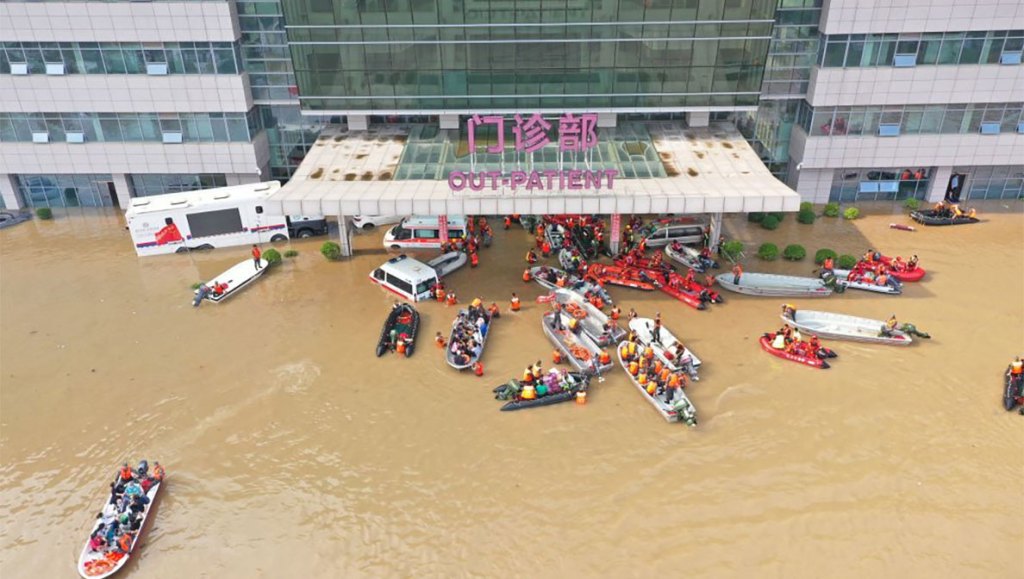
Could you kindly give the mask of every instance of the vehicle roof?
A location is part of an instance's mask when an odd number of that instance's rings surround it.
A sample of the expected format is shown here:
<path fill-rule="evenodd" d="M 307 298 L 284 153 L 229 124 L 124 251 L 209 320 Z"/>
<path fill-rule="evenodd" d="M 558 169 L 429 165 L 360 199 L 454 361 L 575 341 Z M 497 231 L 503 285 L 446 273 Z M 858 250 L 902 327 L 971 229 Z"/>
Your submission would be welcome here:
<path fill-rule="evenodd" d="M 406 280 L 416 283 L 426 280 L 436 279 L 436 272 L 431 266 L 403 254 L 389 260 L 379 267 L 385 271 L 395 273 Z"/>
<path fill-rule="evenodd" d="M 137 215 L 156 212 L 162 212 L 214 204 L 225 204 L 229 199 L 238 200 L 248 200 L 264 198 L 280 189 L 281 185 L 279 181 L 267 181 L 269 182 L 254 183 L 210 189 L 132 198 L 131 203 L 126 211 L 127 215 Z"/>
<path fill-rule="evenodd" d="M 437 225 L 438 216 L 432 216 L 414 215 L 406 218 L 402 223 L 407 225 L 412 224 L 412 225 L 435 226 Z M 447 217 L 448 227 L 458 227 L 465 226 L 466 222 L 466 217 L 462 215 L 450 215 Z"/>

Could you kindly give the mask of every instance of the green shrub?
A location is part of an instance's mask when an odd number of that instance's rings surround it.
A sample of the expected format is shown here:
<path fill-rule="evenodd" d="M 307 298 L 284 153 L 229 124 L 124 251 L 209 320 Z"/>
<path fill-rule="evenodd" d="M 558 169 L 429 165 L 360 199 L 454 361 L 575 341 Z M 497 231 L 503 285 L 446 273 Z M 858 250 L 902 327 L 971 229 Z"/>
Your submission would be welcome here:
<path fill-rule="evenodd" d="M 282 257 L 279 251 L 275 249 L 271 248 L 262 253 L 262 258 L 267 261 L 269 267 L 278 264 L 282 261 Z"/>
<path fill-rule="evenodd" d="M 760 225 L 765 229 L 770 230 L 775 230 L 779 225 L 779 221 L 774 214 L 766 215 Z"/>
<path fill-rule="evenodd" d="M 903 202 L 903 207 L 911 211 L 917 211 L 920 207 L 920 200 L 913 198 L 908 198 Z"/>
<path fill-rule="evenodd" d="M 722 254 L 734 260 L 740 257 L 744 250 L 744 245 L 741 241 L 733 240 L 732 241 L 728 241 L 722 245 L 721 250 Z"/>
<path fill-rule="evenodd" d="M 296 257 L 299 253 L 297 250 L 291 249 L 289 249 L 284 252 L 283 256 L 286 258 L 292 258 Z"/>
<path fill-rule="evenodd" d="M 772 216 L 776 218 L 778 222 L 782 222 L 783 221 L 786 214 L 782 212 L 769 212 L 771 213 L 767 213 L 766 217 L 768 216 Z"/>
<path fill-rule="evenodd" d="M 783 257 L 788 260 L 795 261 L 804 259 L 806 256 L 806 250 L 802 245 L 796 244 L 792 244 L 785 247 L 783 251 Z"/>
<path fill-rule="evenodd" d="M 802 224 L 813 224 L 816 218 L 816 214 L 811 210 L 801 210 L 798 214 L 797 221 Z"/>
<path fill-rule="evenodd" d="M 858 218 L 860 213 L 858 208 L 854 207 L 850 207 L 843 211 L 843 215 L 845 219 L 849 220 L 853 220 Z"/>
<path fill-rule="evenodd" d="M 811 202 L 801 202 L 799 207 L 799 211 L 801 212 L 808 211 L 813 211 L 814 210 L 813 205 Z"/>
<path fill-rule="evenodd" d="M 857 265 L 858 259 L 854 256 L 846 254 L 839 256 L 836 261 L 836 264 L 839 269 L 843 269 L 847 270 L 852 269 Z"/>
<path fill-rule="evenodd" d="M 52 210 L 48 207 L 41 207 L 36 209 L 35 213 L 37 217 L 42 220 L 49 220 L 53 218 Z"/>
<path fill-rule="evenodd" d="M 778 256 L 779 252 L 777 245 L 770 243 L 764 243 L 759 248 L 757 254 L 758 257 L 764 260 L 769 261 L 775 260 Z"/>
<path fill-rule="evenodd" d="M 819 265 L 823 263 L 828 258 L 837 259 L 838 255 L 833 249 L 823 248 L 817 251 L 814 258 L 814 262 Z"/>
<path fill-rule="evenodd" d="M 754 223 L 762 223 L 765 217 L 765 213 L 757 212 L 753 212 L 748 214 L 748 221 Z"/>
<path fill-rule="evenodd" d="M 824 216 L 829 217 L 838 217 L 840 211 L 839 204 L 833 202 L 826 204 L 823 212 Z"/>
<path fill-rule="evenodd" d="M 337 243 L 332 241 L 328 241 L 323 243 L 320 249 L 321 254 L 327 259 L 331 261 L 338 261 L 341 257 L 341 246 Z"/>

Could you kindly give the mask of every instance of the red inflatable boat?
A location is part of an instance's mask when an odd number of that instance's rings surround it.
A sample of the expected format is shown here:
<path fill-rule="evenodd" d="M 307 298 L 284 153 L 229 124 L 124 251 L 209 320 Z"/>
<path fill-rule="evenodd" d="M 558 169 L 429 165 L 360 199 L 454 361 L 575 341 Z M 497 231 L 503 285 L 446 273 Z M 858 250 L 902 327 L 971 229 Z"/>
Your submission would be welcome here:
<path fill-rule="evenodd" d="M 891 276 L 903 282 L 914 282 L 919 281 L 924 277 L 926 273 L 924 269 L 917 265 L 912 268 L 908 269 L 905 262 L 894 263 L 892 258 L 888 256 L 882 256 L 880 261 L 888 266 Z"/>
<path fill-rule="evenodd" d="M 803 356 L 774 348 L 770 345 L 775 336 L 775 333 L 763 334 L 759 341 L 763 350 L 777 357 L 820 369 L 827 369 L 830 367 L 828 363 L 814 355 L 808 356 Z"/>
<path fill-rule="evenodd" d="M 587 274 L 594 277 L 602 283 L 617 285 L 648 291 L 652 291 L 657 288 L 653 282 L 657 280 L 656 276 L 649 275 L 643 270 L 612 265 L 598 264 L 591 264 L 588 269 Z"/>

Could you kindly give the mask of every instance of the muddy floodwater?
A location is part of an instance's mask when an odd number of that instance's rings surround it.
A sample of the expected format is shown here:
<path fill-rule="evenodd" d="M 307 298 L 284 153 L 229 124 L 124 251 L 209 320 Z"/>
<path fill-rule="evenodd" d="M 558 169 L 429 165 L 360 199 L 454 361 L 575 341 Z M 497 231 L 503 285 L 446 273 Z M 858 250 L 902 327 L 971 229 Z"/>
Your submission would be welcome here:
<path fill-rule="evenodd" d="M 0 576 L 69 578 L 116 465 L 144 458 L 164 463 L 169 475 L 138 551 L 120 577 L 179 578 L 488 576 L 525 577 L 1024 577 L 1024 417 L 1001 409 L 1002 373 L 1013 356 L 1024 352 L 1024 217 L 1016 205 L 982 205 L 984 224 L 897 231 L 887 225 L 906 216 L 878 212 L 853 222 L 821 218 L 813 226 L 799 225 L 791 214 L 774 233 L 747 224 L 741 215 L 726 220 L 727 235 L 747 242 L 749 256 L 765 241 L 858 254 L 871 247 L 890 255 L 918 254 L 928 276 L 898 297 L 855 292 L 820 300 L 790 300 L 798 306 L 882 319 L 894 313 L 935 336 L 904 348 L 831 341 L 840 356 L 826 372 L 801 366 L 762 353 L 756 338 L 780 326 L 779 299 L 726 295 L 727 303 L 700 313 L 663 295 L 611 287 L 616 302 L 650 317 L 655 313 L 704 360 L 700 381 L 687 389 L 701 420 L 697 429 L 665 423 L 617 369 L 593 388 L 587 402 L 501 414 L 489 390 L 553 350 L 540 328 L 539 286 L 520 281 L 530 237 L 520 228 L 498 232 L 494 246 L 481 252 L 481 267 L 454 272 L 449 282 L 464 302 L 477 295 L 506 309 L 512 291 L 523 297 L 524 309 L 497 320 L 485 348 L 483 379 L 450 369 L 430 338 L 448 330 L 455 308 L 424 303 L 418 347 L 413 358 L 373 357 L 374 345 L 393 296 L 368 283 L 367 273 L 386 258 L 379 231 L 356 236 L 357 257 L 331 264 L 318 255 L 319 239 L 292 243 L 299 254 L 226 303 L 190 307 L 191 283 L 212 277 L 248 255 L 246 248 L 138 259 L 116 213 L 82 212 L 0 230 Z M 764 263 L 750 256 L 746 270 L 809 274 L 812 261 Z"/>

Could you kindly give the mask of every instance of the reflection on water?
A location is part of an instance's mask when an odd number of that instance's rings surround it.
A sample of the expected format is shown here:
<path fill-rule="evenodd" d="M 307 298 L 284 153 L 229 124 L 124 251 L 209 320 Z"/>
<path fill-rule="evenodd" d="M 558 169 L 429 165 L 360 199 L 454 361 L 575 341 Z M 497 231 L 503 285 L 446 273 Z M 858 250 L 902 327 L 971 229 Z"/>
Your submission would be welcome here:
<path fill-rule="evenodd" d="M 357 257 L 329 264 L 316 251 L 322 239 L 292 243 L 301 254 L 224 304 L 191 308 L 189 284 L 212 277 L 248 255 L 245 248 L 137 259 L 116 214 L 83 213 L 48 223 L 29 222 L 0 232 L 0 567 L 5 578 L 69 576 L 114 464 L 144 457 L 167 465 L 170 479 L 138 560 L 123 573 L 151 577 L 223 577 L 475 575 L 750 575 L 1021 576 L 1024 570 L 1020 500 L 1024 470 L 1024 419 L 1000 409 L 1000 371 L 1024 346 L 1024 220 L 1020 214 L 993 213 L 984 225 L 903 232 L 886 227 L 899 216 L 877 214 L 854 223 L 825 219 L 806 227 L 789 218 L 773 233 L 728 220 L 727 233 L 747 242 L 750 255 L 763 240 L 860 254 L 869 246 L 890 254 L 919 254 L 928 274 L 923 284 L 907 284 L 902 298 L 855 292 L 799 305 L 881 319 L 895 313 L 936 337 L 906 349 L 833 341 L 841 356 L 828 372 L 804 368 L 759 352 L 757 336 L 780 325 L 777 301 L 728 294 L 728 303 L 702 313 L 660 295 L 612 288 L 616 300 L 646 316 L 660 310 L 668 326 L 705 360 L 701 381 L 689 389 L 702 421 L 694 431 L 665 424 L 618 371 L 592 390 L 587 406 L 568 405 L 500 414 L 489 389 L 552 351 L 539 326 L 538 286 L 521 282 L 527 233 L 498 231 L 495 246 L 482 252 L 481 268 L 460 270 L 449 280 L 464 301 L 477 295 L 506 307 L 513 290 L 523 296 L 524 310 L 498 319 L 484 356 L 485 378 L 452 372 L 429 338 L 449 325 L 455 310 L 432 302 L 422 306 L 421 344 L 413 358 L 373 357 L 373 346 L 392 298 L 365 278 L 387 255 L 380 247 L 380 232 L 356 237 Z M 747 271 L 809 273 L 812 264 L 750 260 Z"/>

